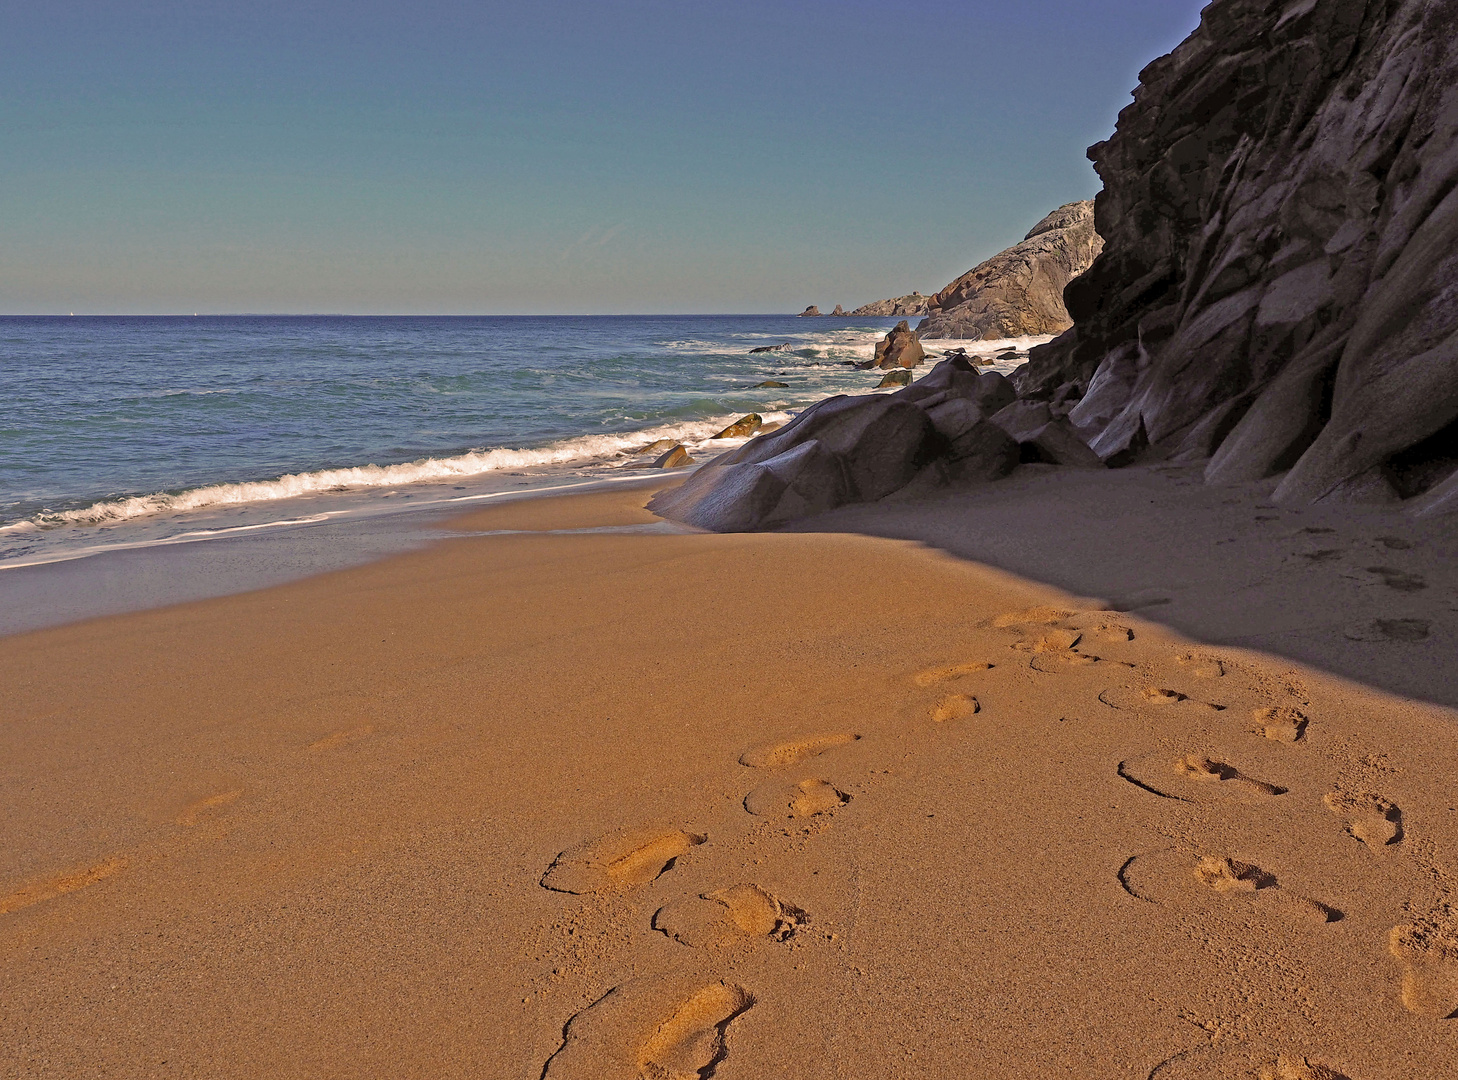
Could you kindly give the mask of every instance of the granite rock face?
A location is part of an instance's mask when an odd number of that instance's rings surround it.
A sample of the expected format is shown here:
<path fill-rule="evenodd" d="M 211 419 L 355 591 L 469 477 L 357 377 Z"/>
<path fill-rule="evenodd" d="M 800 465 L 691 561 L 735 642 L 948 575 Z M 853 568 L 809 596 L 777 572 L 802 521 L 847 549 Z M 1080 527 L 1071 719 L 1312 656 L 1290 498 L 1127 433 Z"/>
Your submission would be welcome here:
<path fill-rule="evenodd" d="M 1147 68 L 1112 137 L 1088 151 L 1104 183 L 1094 217 L 1107 246 L 1090 269 L 1065 289 L 1073 329 L 1033 352 L 1019 385 L 1033 397 L 1082 397 L 1067 416 L 1105 461 L 1129 460 L 1148 449 L 1192 460 L 1211 457 L 1205 474 L 1211 482 L 1248 481 L 1284 473 L 1274 497 L 1294 504 L 1332 499 L 1404 503 L 1421 512 L 1455 508 L 1446 491 L 1458 483 L 1458 0 L 1214 0 L 1193 36 Z"/>
<path fill-rule="evenodd" d="M 1061 333 L 1072 324 L 1064 304 L 1064 290 L 1069 281 L 1086 271 L 1102 249 L 1102 241 L 1094 227 L 1093 203 L 1085 201 L 1060 207 L 1037 224 L 1020 243 L 983 262 L 934 295 L 928 302 L 928 317 L 917 328 L 922 338 L 987 340 Z"/>
<path fill-rule="evenodd" d="M 914 290 L 913 294 L 870 303 L 853 310 L 850 315 L 854 317 L 915 317 L 927 315 L 929 298 Z"/>
<path fill-rule="evenodd" d="M 920 343 L 918 334 L 910 329 L 908 321 L 902 319 L 881 341 L 876 344 L 872 366 L 882 369 L 888 369 L 897 367 L 909 369 L 918 366 L 925 358 L 925 353 Z"/>

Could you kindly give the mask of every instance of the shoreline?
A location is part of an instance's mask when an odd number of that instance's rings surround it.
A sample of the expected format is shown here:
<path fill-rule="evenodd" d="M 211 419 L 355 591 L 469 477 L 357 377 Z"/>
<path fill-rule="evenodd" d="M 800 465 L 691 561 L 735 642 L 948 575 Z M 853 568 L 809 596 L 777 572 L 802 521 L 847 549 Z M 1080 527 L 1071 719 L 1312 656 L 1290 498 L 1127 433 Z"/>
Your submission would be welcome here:
<path fill-rule="evenodd" d="M 562 487 L 584 494 L 606 490 L 669 486 L 674 478 L 662 474 L 589 480 L 553 487 L 485 492 L 428 505 L 382 511 L 334 520 L 309 520 L 250 527 L 193 541 L 165 541 L 93 551 L 67 558 L 16 566 L 0 566 L 0 638 L 95 618 L 146 611 L 171 605 L 250 592 L 368 563 L 422 548 L 457 534 L 451 523 L 476 511 L 470 504 L 558 498 Z"/>
<path fill-rule="evenodd" d="M 994 486 L 930 503 L 853 508 L 862 519 L 762 535 L 656 531 L 641 491 L 612 490 L 484 506 L 449 523 L 455 535 L 407 553 L 250 592 L 0 638 L 0 675 L 8 689 L 0 784 L 13 795 L 0 850 L 0 1010 L 17 1036 L 0 1047 L 0 1070 L 28 1076 L 302 1075 L 637 1080 L 643 1064 L 720 1055 L 715 1078 L 951 1075 L 991 1070 L 1009 1078 L 1252 1075 L 1278 1059 L 1311 1061 L 1358 1080 L 1440 1075 L 1458 1052 L 1458 1029 L 1437 1010 L 1458 1007 L 1458 968 L 1445 959 L 1458 835 L 1447 779 L 1458 766 L 1456 714 L 1256 652 L 1193 641 L 1141 617 L 910 541 L 863 534 L 907 522 L 966 537 Z M 995 497 L 1010 499 L 1071 475 L 1033 469 Z M 1402 649 L 1365 643 L 1387 665 L 1409 664 Z"/>

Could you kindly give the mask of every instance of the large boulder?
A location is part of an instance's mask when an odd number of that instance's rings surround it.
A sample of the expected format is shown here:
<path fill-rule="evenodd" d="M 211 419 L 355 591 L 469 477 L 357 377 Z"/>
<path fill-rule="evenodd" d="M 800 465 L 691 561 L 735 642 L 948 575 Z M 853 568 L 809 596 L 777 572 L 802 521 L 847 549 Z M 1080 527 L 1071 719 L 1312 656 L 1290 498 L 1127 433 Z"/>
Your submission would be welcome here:
<path fill-rule="evenodd" d="M 1250 481 L 1286 473 L 1274 492 L 1278 501 L 1356 500 L 1393 503 L 1409 500 L 1415 513 L 1453 504 L 1431 495 L 1458 469 L 1458 12 L 1452 0 L 1216 1 L 1205 8 L 1200 27 L 1174 52 L 1148 66 L 1112 137 L 1088 152 L 1105 184 L 1094 213 L 1105 251 L 1064 293 L 1074 327 L 1056 341 L 1033 351 L 1021 385 L 1030 395 L 1048 397 L 1072 382 L 1087 392 L 1069 416 L 1105 460 L 1134 459 L 1143 449 L 1190 458 L 1213 453 L 1205 475 L 1210 482 Z"/>
<path fill-rule="evenodd" d="M 840 460 L 812 438 L 762 461 L 721 464 L 717 461 L 700 470 L 680 487 L 656 495 L 647 505 L 652 512 L 693 526 L 719 532 L 741 532 L 767 528 L 805 515 L 826 511 L 847 501 L 848 485 Z"/>
<path fill-rule="evenodd" d="M 708 464 L 679 489 L 660 493 L 647 505 L 661 516 L 717 531 L 742 531 L 768 527 L 805 514 L 818 513 L 844 503 L 877 500 L 901 488 L 948 449 L 923 409 L 890 394 L 859 397 L 833 397 L 810 407 L 779 431 L 754 439 Z M 814 453 L 802 449 L 813 443 Z"/>
<path fill-rule="evenodd" d="M 908 321 L 902 320 L 875 346 L 873 366 L 883 369 L 898 367 L 910 369 L 919 365 L 926 357 L 917 334 L 910 329 Z"/>
<path fill-rule="evenodd" d="M 923 339 L 989 340 L 1060 333 L 1072 324 L 1062 297 L 1067 283 L 1087 270 L 1102 249 L 1102 241 L 1094 227 L 1093 203 L 1085 201 L 1060 207 L 1037 224 L 1020 243 L 992 257 L 961 276 L 927 300 L 927 318 L 916 328 Z"/>

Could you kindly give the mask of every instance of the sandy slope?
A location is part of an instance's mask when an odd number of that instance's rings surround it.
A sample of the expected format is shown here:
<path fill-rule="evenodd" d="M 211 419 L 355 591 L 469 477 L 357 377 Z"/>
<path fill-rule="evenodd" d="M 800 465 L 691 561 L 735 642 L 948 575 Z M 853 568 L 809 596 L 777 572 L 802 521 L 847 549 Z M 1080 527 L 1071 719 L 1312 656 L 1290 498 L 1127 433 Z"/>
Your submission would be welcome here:
<path fill-rule="evenodd" d="M 1075 1077 L 1081 1080 L 1258 1076 L 1364 1080 L 1458 1076 L 1458 945 L 1458 812 L 1454 715 L 1236 649 L 1193 646 L 1150 624 L 903 541 L 843 535 L 671 535 L 624 532 L 467 536 L 422 552 L 265 591 L 0 640 L 0 782 L 7 806 L 0 846 L 0 1076 L 541 1077 Z M 494 507 L 461 523 L 466 531 L 651 524 L 637 492 Z"/>

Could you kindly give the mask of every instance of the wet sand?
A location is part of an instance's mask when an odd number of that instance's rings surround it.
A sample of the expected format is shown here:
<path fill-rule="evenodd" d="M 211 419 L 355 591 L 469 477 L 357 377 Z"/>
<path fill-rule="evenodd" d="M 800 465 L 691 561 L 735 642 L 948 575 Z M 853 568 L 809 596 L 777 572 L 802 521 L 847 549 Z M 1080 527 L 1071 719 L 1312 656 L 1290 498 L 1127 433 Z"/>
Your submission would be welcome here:
<path fill-rule="evenodd" d="M 459 520 L 462 537 L 379 562 L 252 592 L 0 639 L 0 780 L 7 797 L 0 856 L 0 1074 L 21 1076 L 542 1077 L 1018 1077 L 1372 1079 L 1454 1076 L 1458 1001 L 1458 731 L 1442 691 L 1441 618 L 1422 640 L 1359 640 L 1365 683 L 1395 686 L 1417 669 L 1440 672 L 1406 699 L 1335 677 L 1342 655 L 1313 656 L 1328 672 L 1264 651 L 1193 641 L 1151 621 L 1196 595 L 1079 598 L 949 553 L 980 527 L 970 511 L 1003 494 L 858 509 L 787 534 L 729 536 L 652 532 L 643 492 L 620 491 L 491 507 Z M 1121 538 L 1164 567 L 1171 538 L 1152 533 Z M 1374 609 L 1330 613 L 1340 626 L 1418 616 Z M 1249 604 L 1252 632 L 1285 633 L 1268 610 Z M 915 517 L 936 547 L 890 537 Z M 1210 578 L 1204 550 L 1187 550 L 1192 581 Z M 1345 597 L 1306 590 L 1308 608 L 1341 607 Z M 1109 501 L 1091 488 L 1086 519 Z"/>

